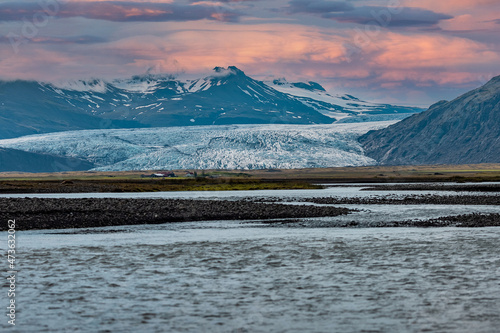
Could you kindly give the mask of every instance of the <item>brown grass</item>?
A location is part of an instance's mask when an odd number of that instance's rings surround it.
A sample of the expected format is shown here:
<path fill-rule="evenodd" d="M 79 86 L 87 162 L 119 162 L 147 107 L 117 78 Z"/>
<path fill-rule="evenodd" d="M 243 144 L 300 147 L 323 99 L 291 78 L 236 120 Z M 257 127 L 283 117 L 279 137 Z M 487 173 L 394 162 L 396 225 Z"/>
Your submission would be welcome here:
<path fill-rule="evenodd" d="M 363 182 L 374 183 L 397 182 L 433 182 L 500 181 L 500 164 L 479 164 L 477 165 L 445 165 L 423 166 L 379 166 L 283 170 L 211 170 L 197 171 L 199 178 L 171 178 L 161 179 L 141 178 L 141 174 L 150 174 L 155 171 L 94 172 L 32 173 L 0 173 L 0 192 L 7 193 L 34 191 L 49 192 L 59 191 L 116 192 L 164 191 L 213 190 L 285 189 L 294 188 L 316 188 L 311 184 L 324 183 L 348 183 Z M 186 171 L 176 170 L 175 174 L 184 175 Z"/>

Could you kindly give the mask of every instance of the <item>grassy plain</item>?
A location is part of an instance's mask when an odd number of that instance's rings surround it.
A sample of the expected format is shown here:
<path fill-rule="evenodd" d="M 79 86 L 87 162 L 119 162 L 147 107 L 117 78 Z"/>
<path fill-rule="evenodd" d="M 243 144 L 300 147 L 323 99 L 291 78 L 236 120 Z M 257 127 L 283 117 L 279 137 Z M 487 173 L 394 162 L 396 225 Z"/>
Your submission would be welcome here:
<path fill-rule="evenodd" d="M 189 170 L 197 172 L 198 178 L 181 177 L 187 173 L 183 170 L 173 170 L 176 174 L 182 176 L 173 178 L 145 178 L 141 176 L 155 173 L 151 171 L 97 172 L 92 171 L 80 172 L 45 173 L 22 173 L 10 172 L 0 173 L 0 193 L 38 193 L 107 192 L 144 192 L 167 191 L 203 191 L 289 189 L 312 189 L 322 187 L 316 184 L 343 183 L 454 182 L 477 182 L 500 181 L 500 164 L 479 164 L 477 165 L 445 165 L 423 166 L 377 166 L 309 169 L 280 170 L 276 169 L 266 170 Z"/>

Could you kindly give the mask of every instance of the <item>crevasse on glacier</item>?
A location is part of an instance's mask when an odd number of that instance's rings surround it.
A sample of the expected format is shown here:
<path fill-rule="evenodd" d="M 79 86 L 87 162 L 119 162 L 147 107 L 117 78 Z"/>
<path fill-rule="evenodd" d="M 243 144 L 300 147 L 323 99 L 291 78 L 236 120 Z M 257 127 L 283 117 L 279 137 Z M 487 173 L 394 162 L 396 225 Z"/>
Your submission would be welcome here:
<path fill-rule="evenodd" d="M 109 171 L 167 169 L 257 169 L 280 168 L 285 169 L 300 168 L 374 165 L 376 161 L 365 156 L 356 138 L 370 130 L 382 128 L 395 122 L 381 122 L 319 125 L 241 125 L 132 129 L 86 130 L 35 135 L 0 141 L 0 146 L 33 152 L 64 156 L 76 157 L 95 163 L 96 170 Z"/>

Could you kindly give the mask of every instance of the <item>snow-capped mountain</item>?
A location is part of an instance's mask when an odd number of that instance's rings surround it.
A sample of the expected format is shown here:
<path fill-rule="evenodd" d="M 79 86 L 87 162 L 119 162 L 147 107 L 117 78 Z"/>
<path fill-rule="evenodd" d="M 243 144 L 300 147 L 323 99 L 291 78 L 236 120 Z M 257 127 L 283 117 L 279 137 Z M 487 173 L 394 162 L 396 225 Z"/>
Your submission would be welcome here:
<path fill-rule="evenodd" d="M 330 123 L 334 120 L 305 105 L 291 96 L 275 90 L 263 83 L 252 79 L 235 67 L 224 68 L 216 67 L 213 75 L 204 78 L 192 80 L 181 80 L 168 76 L 136 76 L 129 80 L 116 80 L 109 83 L 101 81 L 81 82 L 57 87 L 48 83 L 40 87 L 48 94 L 65 101 L 80 112 L 105 119 L 135 121 L 147 126 L 159 126 L 164 127 L 198 125 L 282 123 L 289 124 L 311 124 Z"/>
<path fill-rule="evenodd" d="M 322 125 L 229 125 L 133 129 L 86 130 L 27 136 L 13 139 L 0 140 L 0 146 L 46 156 L 57 156 L 73 161 L 82 161 L 101 171 L 178 169 L 269 169 L 280 168 L 284 169 L 374 165 L 376 161 L 365 156 L 357 138 L 362 134 L 370 130 L 384 128 L 396 121 L 385 122 L 351 123 Z"/>
<path fill-rule="evenodd" d="M 144 75 L 115 81 L 93 80 L 56 84 L 26 81 L 0 82 L 0 138 L 11 138 L 31 134 L 84 129 L 96 129 L 239 124 L 327 124 L 335 122 L 358 122 L 384 120 L 399 120 L 422 110 L 417 108 L 402 107 L 364 102 L 350 95 L 338 95 L 327 93 L 322 86 L 316 83 L 289 83 L 284 80 L 264 82 L 253 79 L 234 66 L 226 68 L 216 67 L 211 75 L 198 79 L 183 79 L 168 75 Z"/>
<path fill-rule="evenodd" d="M 320 84 L 310 81 L 306 83 L 301 82 L 295 83 L 289 82 L 284 78 L 266 82 L 266 84 L 278 91 L 291 95 L 306 105 L 329 117 L 333 118 L 338 122 L 362 122 L 371 121 L 400 120 L 422 110 L 412 107 L 407 107 L 373 103 L 363 101 L 349 94 L 332 94 L 326 91 Z"/>

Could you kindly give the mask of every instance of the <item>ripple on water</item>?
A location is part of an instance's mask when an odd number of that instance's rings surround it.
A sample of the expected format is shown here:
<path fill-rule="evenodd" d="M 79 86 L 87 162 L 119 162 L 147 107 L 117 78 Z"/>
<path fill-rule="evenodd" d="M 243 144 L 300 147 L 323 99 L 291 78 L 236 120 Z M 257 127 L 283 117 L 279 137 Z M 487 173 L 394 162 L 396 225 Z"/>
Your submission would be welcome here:
<path fill-rule="evenodd" d="M 495 332 L 500 325 L 499 305 L 500 263 L 499 249 L 500 231 L 494 228 L 472 229 L 314 229 L 280 230 L 264 228 L 242 229 L 212 229 L 213 234 L 204 238 L 209 230 L 195 229 L 189 231 L 198 236 L 174 241 L 177 234 L 172 231 L 159 230 L 154 236 L 150 231 L 142 233 L 143 241 L 131 245 L 127 234 L 109 234 L 114 241 L 88 244 L 76 241 L 73 245 L 21 248 L 19 296 L 19 331 L 73 331 L 224 332 L 357 332 L 361 331 L 386 332 L 444 331 L 449 332 Z M 81 235 L 64 235 L 81 241 Z M 38 236 L 33 232 L 31 242 Z"/>

